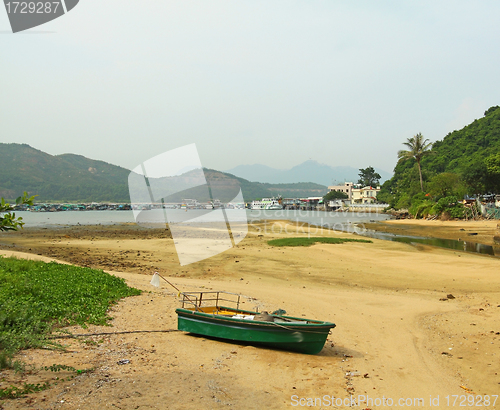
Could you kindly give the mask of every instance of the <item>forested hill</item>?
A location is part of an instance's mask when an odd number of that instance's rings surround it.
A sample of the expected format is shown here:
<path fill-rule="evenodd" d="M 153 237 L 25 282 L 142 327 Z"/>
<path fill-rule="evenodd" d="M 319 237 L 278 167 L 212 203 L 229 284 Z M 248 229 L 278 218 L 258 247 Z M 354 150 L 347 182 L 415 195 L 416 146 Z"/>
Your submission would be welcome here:
<path fill-rule="evenodd" d="M 442 141 L 438 141 L 433 144 L 432 150 L 433 154 L 425 157 L 422 162 L 423 167 L 429 171 L 434 173 L 447 172 L 462 173 L 474 164 L 484 161 L 484 159 L 494 154 L 500 153 L 500 107 L 494 106 L 485 112 L 485 116 L 477 120 L 460 130 L 449 133 Z"/>
<path fill-rule="evenodd" d="M 11 201 L 26 191 L 31 195 L 38 195 L 36 202 L 105 202 L 126 203 L 130 202 L 128 184 L 128 178 L 130 170 L 101 161 L 74 154 L 51 155 L 36 149 L 26 144 L 8 144 L 0 143 L 0 196 Z M 214 170 L 205 169 L 205 178 L 212 183 L 218 183 L 219 192 L 226 197 L 216 198 L 225 202 L 233 200 L 234 186 L 239 185 L 242 189 L 244 200 L 249 201 L 279 194 L 286 196 L 289 192 L 301 197 L 314 196 L 319 192 L 326 192 L 327 188 L 317 184 L 308 183 L 271 185 L 251 182 L 233 175 Z"/>
<path fill-rule="evenodd" d="M 436 198 L 452 195 L 460 199 L 465 194 L 473 195 L 477 194 L 500 193 L 500 106 L 494 106 L 485 111 L 484 117 L 476 120 L 462 129 L 450 133 L 441 141 L 434 142 L 430 151 L 423 157 L 421 162 L 425 193 L 429 196 Z M 393 178 L 385 182 L 379 195 L 379 200 L 385 201 L 398 208 L 408 207 L 415 202 L 412 198 L 421 192 L 417 167 L 415 159 L 405 160 L 401 158 L 396 165 Z M 405 148 L 402 144 L 401 149 Z"/>
<path fill-rule="evenodd" d="M 89 159 L 79 155 L 67 154 L 53 156 L 24 144 L 0 144 L 0 196 L 11 199 L 15 198 L 26 191 L 31 195 L 39 195 L 35 201 L 79 201 L 83 202 L 104 201 L 127 202 L 129 198 L 127 180 L 130 170 L 101 161 Z"/>

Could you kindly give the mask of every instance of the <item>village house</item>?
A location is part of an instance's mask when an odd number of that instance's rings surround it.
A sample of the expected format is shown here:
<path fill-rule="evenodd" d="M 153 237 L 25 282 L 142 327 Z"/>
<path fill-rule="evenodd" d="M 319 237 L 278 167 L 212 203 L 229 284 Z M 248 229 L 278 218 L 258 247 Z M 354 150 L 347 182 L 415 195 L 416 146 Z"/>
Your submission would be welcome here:
<path fill-rule="evenodd" d="M 375 188 L 370 186 L 363 187 L 355 185 L 351 182 L 345 182 L 344 185 L 328 186 L 329 191 L 335 191 L 342 192 L 348 195 L 348 199 L 351 203 L 368 204 L 376 202 L 377 195 L 380 190 L 380 186 Z"/>
<path fill-rule="evenodd" d="M 352 200 L 352 191 L 354 184 L 351 182 L 346 182 L 342 185 L 328 186 L 329 192 L 334 191 L 342 192 L 348 195 L 348 200 Z"/>
<path fill-rule="evenodd" d="M 367 204 L 374 203 L 378 200 L 376 198 L 379 191 L 380 191 L 380 187 L 375 188 L 370 186 L 368 186 L 361 188 L 352 188 L 352 203 L 356 203 Z"/>

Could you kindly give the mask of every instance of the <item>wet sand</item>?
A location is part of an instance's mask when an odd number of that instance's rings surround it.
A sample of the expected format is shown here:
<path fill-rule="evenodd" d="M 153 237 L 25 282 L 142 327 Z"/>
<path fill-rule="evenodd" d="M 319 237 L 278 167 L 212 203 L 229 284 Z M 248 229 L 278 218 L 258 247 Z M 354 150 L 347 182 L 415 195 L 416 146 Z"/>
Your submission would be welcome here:
<path fill-rule="evenodd" d="M 493 246 L 500 246 L 500 221 L 496 220 L 464 221 L 436 221 L 408 219 L 406 220 L 391 220 L 375 223 L 363 224 L 366 228 L 395 234 L 404 235 L 425 237 L 449 239 L 466 241 Z"/>
<path fill-rule="evenodd" d="M 4 409 L 23 408 L 52 409 L 143 408 L 174 409 L 227 408 L 248 409 L 301 407 L 298 399 L 316 398 L 316 408 L 348 408 L 344 405 L 329 406 L 325 397 L 354 398 L 358 408 L 385 408 L 374 403 L 359 402 L 360 395 L 375 399 L 424 399 L 424 409 L 439 396 L 440 407 L 447 409 L 445 395 L 497 395 L 500 390 L 499 362 L 500 262 L 497 258 L 377 240 L 372 243 L 317 244 L 308 248 L 278 248 L 269 246 L 266 240 L 292 235 L 353 237 L 349 234 L 329 231 L 283 221 L 251 225 L 249 234 L 238 246 L 207 260 L 180 268 L 170 234 L 163 230 L 150 230 L 127 225 L 28 230 L 0 235 L 1 253 L 26 252 L 18 257 L 54 258 L 61 261 L 107 270 L 125 279 L 131 285 L 146 291 L 140 296 L 125 299 L 112 308 L 113 327 L 70 328 L 78 334 L 140 331 L 136 333 L 88 336 L 74 340 L 61 340 L 68 345 L 67 351 L 29 350 L 22 353 L 23 360 L 38 367 L 56 363 L 94 370 L 58 384 L 45 391 L 14 400 L 0 402 Z M 246 308 L 264 310 L 285 309 L 289 315 L 331 321 L 337 324 L 320 354 L 313 356 L 227 343 L 176 332 L 176 292 L 166 286 L 157 289 L 148 284 L 155 269 L 182 290 L 224 290 L 244 294 Z M 23 376 L 28 383 L 41 382 L 71 374 L 37 372 Z M 0 377 L 1 387 L 20 380 L 20 376 L 4 370 Z M 430 230 L 440 237 L 449 229 L 438 221 Z M 390 222 L 398 230 L 411 221 Z M 129 364 L 117 364 L 122 359 L 130 360 Z M 466 225 L 476 232 L 480 226 Z"/>

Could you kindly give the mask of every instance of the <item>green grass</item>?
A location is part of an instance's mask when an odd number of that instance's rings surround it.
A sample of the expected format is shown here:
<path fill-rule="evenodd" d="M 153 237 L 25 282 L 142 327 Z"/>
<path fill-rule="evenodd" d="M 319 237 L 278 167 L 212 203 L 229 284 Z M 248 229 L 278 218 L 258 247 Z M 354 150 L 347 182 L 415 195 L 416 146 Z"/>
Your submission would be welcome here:
<path fill-rule="evenodd" d="M 317 243 L 322 243 L 337 244 L 347 242 L 353 242 L 372 243 L 372 240 L 358 239 L 343 238 L 323 237 L 297 237 L 295 238 L 286 238 L 276 239 L 268 241 L 268 244 L 272 246 L 311 246 Z"/>
<path fill-rule="evenodd" d="M 52 331 L 65 326 L 78 324 L 84 327 L 88 324 L 106 325 L 111 319 L 107 313 L 110 306 L 125 296 L 139 295 L 142 291 L 128 287 L 123 279 L 108 274 L 103 271 L 60 264 L 0 257 L 0 353 L 0 368 L 9 366 L 12 355 L 21 349 L 46 346 L 51 344 L 46 338 Z"/>

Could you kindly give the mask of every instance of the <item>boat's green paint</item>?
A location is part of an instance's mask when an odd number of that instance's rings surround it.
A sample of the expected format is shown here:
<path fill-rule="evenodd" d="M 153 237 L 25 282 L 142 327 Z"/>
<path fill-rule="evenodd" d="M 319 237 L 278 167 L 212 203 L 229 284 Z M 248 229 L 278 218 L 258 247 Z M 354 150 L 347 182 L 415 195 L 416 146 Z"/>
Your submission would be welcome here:
<path fill-rule="evenodd" d="M 336 327 L 333 323 L 286 316 L 280 316 L 283 318 L 304 323 L 281 323 L 239 319 L 179 308 L 175 310 L 178 315 L 178 329 L 183 331 L 227 340 L 243 342 L 253 345 L 260 345 L 310 354 L 316 354 L 321 351 L 331 328 Z M 244 314 L 256 314 L 256 312 L 238 310 Z"/>

